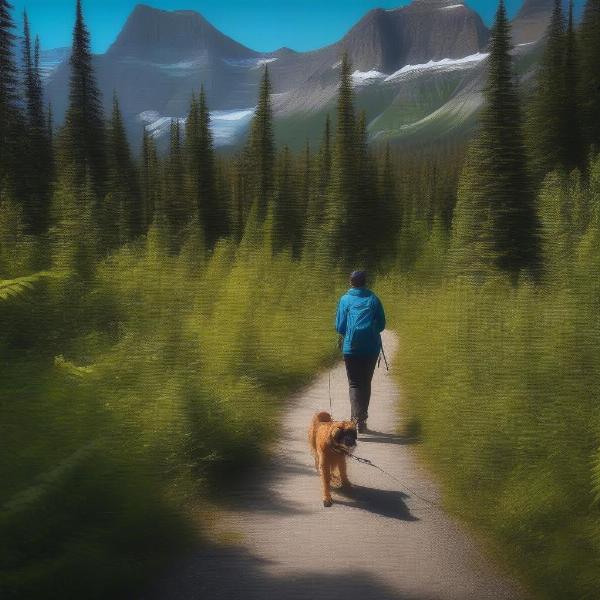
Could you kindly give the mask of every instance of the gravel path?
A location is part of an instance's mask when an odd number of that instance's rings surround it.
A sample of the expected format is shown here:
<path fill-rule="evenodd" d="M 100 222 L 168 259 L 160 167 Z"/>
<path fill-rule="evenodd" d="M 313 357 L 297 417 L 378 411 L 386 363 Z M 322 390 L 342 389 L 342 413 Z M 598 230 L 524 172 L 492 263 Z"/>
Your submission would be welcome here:
<path fill-rule="evenodd" d="M 328 408 L 328 373 L 323 374 L 311 385 L 290 399 L 273 461 L 250 483 L 246 483 L 233 500 L 233 507 L 218 520 L 216 536 L 230 541 L 198 552 L 163 578 L 153 599 L 214 600 L 356 600 L 451 600 L 520 599 L 526 596 L 487 559 L 479 544 L 447 514 L 416 496 L 440 502 L 438 489 L 418 460 L 409 441 L 396 434 L 399 390 L 382 365 L 375 373 L 369 422 L 370 434 L 360 435 L 356 454 L 368 458 L 402 481 L 412 492 L 374 468 L 351 462 L 348 473 L 356 489 L 347 497 L 334 493 L 334 507 L 322 507 L 318 479 L 307 445 L 307 428 L 314 412 Z M 347 418 L 349 411 L 344 364 L 337 365 L 331 373 L 334 418 Z M 384 332 L 384 347 L 392 358 L 398 341 L 392 332 Z"/>

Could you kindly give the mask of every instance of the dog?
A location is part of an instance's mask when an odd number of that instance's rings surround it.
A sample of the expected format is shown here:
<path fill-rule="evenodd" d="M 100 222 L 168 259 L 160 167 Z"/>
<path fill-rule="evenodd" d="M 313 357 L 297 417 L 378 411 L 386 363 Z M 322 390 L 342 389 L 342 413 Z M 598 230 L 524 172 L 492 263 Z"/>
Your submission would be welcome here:
<path fill-rule="evenodd" d="M 356 423 L 349 421 L 333 421 L 331 415 L 327 412 L 319 412 L 313 416 L 308 434 L 309 445 L 315 460 L 315 466 L 320 475 L 322 487 L 323 505 L 329 508 L 333 503 L 331 496 L 331 482 L 339 479 L 339 485 L 343 488 L 350 488 L 351 484 L 347 477 L 346 460 L 347 455 L 352 453 L 356 446 L 357 434 Z"/>

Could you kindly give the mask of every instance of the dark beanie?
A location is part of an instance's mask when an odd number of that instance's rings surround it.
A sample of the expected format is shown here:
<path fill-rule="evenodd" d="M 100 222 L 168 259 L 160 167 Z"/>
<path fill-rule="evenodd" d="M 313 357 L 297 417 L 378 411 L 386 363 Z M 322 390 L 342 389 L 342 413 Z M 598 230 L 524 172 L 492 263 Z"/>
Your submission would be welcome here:
<path fill-rule="evenodd" d="M 365 287 L 367 282 L 367 275 L 366 271 L 353 271 L 350 276 L 350 282 L 353 287 Z"/>

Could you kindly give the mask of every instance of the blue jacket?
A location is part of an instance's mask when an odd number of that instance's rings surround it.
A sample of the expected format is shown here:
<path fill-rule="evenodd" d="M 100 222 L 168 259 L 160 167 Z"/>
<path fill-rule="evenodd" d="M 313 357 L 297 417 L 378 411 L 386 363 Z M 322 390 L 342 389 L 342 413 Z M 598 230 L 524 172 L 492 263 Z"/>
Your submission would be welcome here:
<path fill-rule="evenodd" d="M 383 307 L 381 301 L 373 292 L 366 288 L 351 288 L 341 298 L 338 304 L 335 327 L 337 332 L 345 337 L 342 349 L 344 354 L 353 355 L 378 355 L 381 349 L 381 338 L 379 334 L 385 329 L 386 321 Z M 349 309 L 355 304 L 368 297 L 372 297 L 374 316 L 374 324 L 378 334 L 375 343 L 365 347 L 352 349 L 350 345 L 350 340 L 347 334 L 347 320 Z"/>

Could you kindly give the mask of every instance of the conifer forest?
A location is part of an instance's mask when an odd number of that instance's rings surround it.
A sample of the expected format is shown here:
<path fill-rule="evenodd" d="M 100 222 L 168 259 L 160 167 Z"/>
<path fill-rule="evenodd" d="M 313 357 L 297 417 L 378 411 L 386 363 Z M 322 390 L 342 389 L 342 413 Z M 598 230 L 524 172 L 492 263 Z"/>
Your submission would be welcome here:
<path fill-rule="evenodd" d="M 420 457 L 441 484 L 444 507 L 490 544 L 506 566 L 537 598 L 600 599 L 600 0 L 587 0 L 580 17 L 556 0 L 533 79 L 515 77 L 510 23 L 501 0 L 491 29 L 483 102 L 474 131 L 417 145 L 369 138 L 368 120 L 355 96 L 350 55 L 342 54 L 336 105 L 323 121 L 320 140 L 292 147 L 276 142 L 270 64 L 262 65 L 255 111 L 243 142 L 227 153 L 216 148 L 211 127 L 211 95 L 200 80 L 190 91 L 187 119 L 171 119 L 168 140 L 162 145 L 141 125 L 136 141 L 127 132 L 117 91 L 108 112 L 98 87 L 84 2 L 75 1 L 67 112 L 59 124 L 45 95 L 40 64 L 40 42 L 26 18 L 21 32 L 11 3 L 0 0 L 0 551 L 1 598 L 136 598 L 153 572 L 207 537 L 205 525 L 230 489 L 268 456 L 287 397 L 340 360 L 333 323 L 336 303 L 353 269 L 367 269 L 400 343 L 391 370 L 402 394 L 406 433 L 418 439 Z"/>

